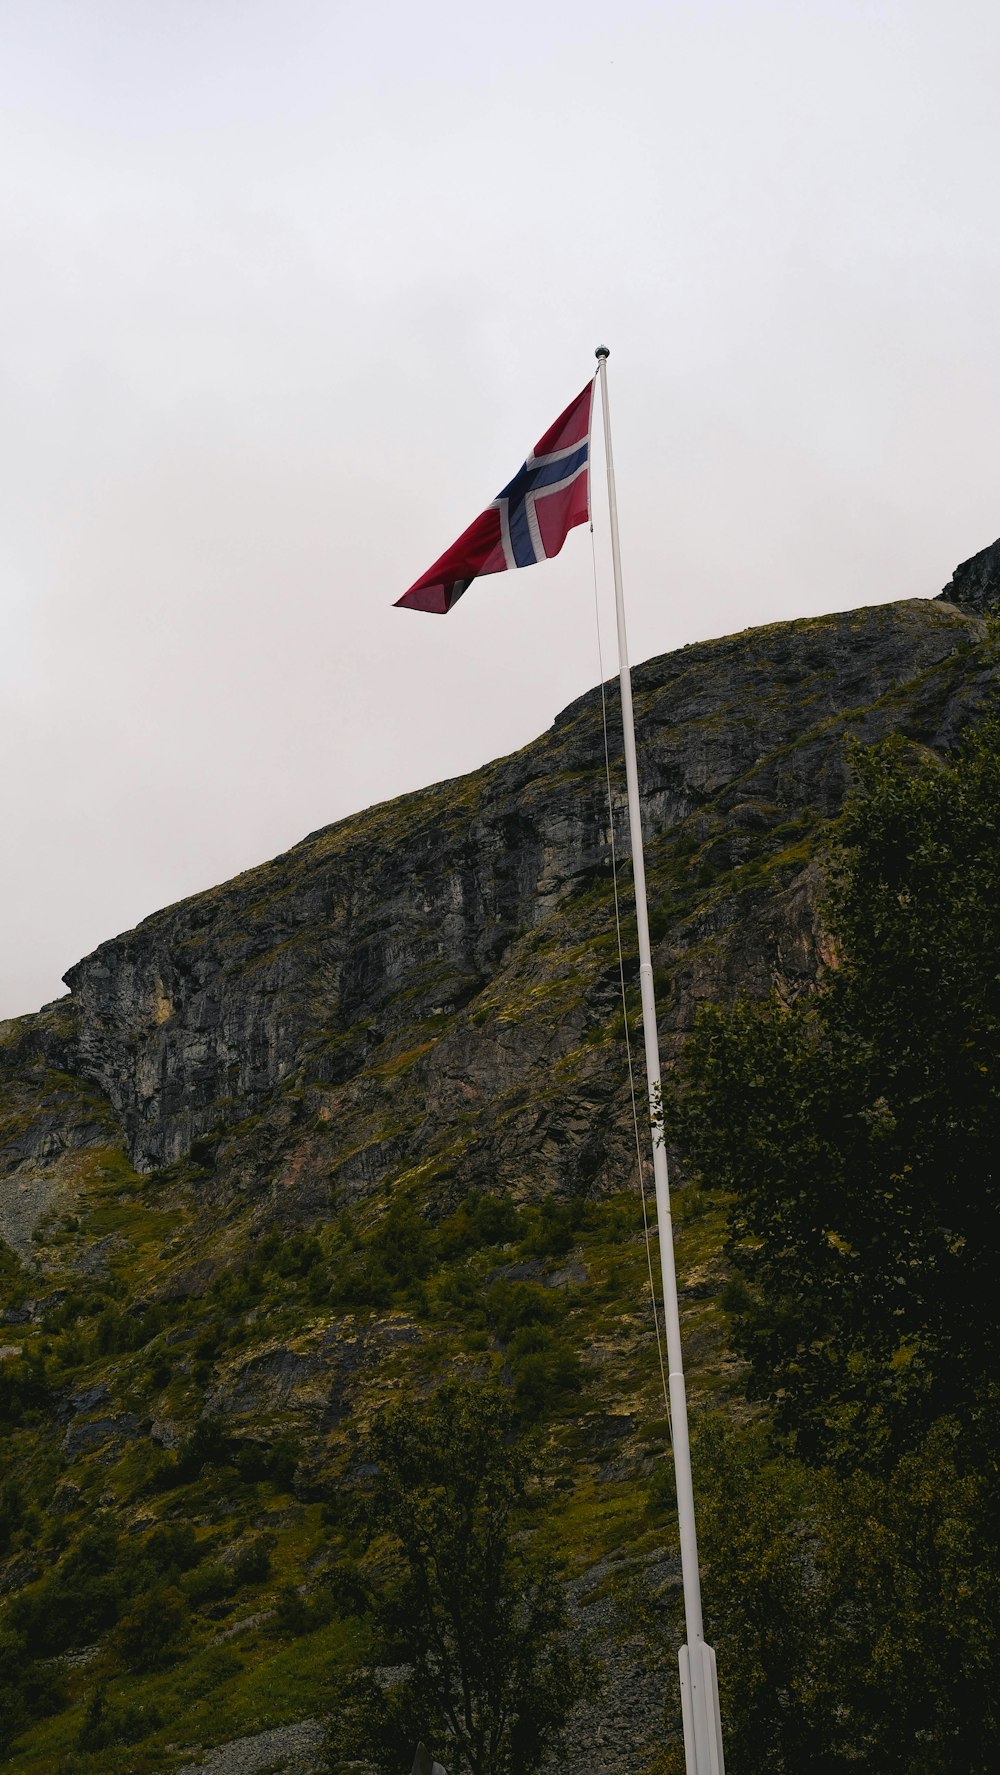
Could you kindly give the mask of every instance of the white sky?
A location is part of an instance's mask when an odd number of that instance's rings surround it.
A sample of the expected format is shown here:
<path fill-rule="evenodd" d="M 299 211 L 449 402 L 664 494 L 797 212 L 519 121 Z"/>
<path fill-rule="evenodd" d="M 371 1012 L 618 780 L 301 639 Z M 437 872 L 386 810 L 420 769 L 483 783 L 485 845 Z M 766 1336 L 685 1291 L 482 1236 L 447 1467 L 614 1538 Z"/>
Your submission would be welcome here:
<path fill-rule="evenodd" d="M 282 850 L 310 830 L 396 792 L 469 769 L 530 739 L 597 678 L 589 542 L 575 531 L 557 563 L 479 582 L 446 620 L 390 605 L 495 494 L 592 370 L 594 345 L 607 339 L 633 659 L 760 622 L 940 590 L 955 565 L 1000 533 L 996 439 L 1000 403 L 1000 9 L 992 0 L 617 0 L 346 5 L 324 0 L 0 0 L 0 894 L 0 1016 L 20 1013 L 61 992 L 62 969 L 147 913 Z"/>

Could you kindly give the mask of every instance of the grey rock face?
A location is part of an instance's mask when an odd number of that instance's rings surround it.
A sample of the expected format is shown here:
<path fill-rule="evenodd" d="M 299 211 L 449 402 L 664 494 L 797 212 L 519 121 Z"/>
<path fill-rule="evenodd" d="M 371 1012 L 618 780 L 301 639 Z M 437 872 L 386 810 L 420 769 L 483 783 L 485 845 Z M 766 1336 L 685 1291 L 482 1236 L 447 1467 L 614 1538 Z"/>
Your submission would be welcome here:
<path fill-rule="evenodd" d="M 148 919 L 68 970 L 69 998 L 0 1031 L 0 1230 L 26 1254 L 38 1215 L 70 1201 L 78 1154 L 124 1138 L 135 1166 L 147 1172 L 181 1159 L 198 1168 L 208 1201 L 244 1196 L 269 1215 L 320 1215 L 418 1167 L 430 1167 L 445 1198 L 474 1186 L 524 1193 L 618 1188 L 635 1165 L 619 1018 L 621 1001 L 611 884 L 611 842 L 628 858 L 617 686 L 607 689 L 613 794 L 608 810 L 599 688 L 577 699 L 538 741 L 476 773 L 388 803 L 313 834 L 283 856 Z M 661 1036 L 668 1063 L 704 999 L 809 987 L 828 954 L 818 906 L 823 823 L 838 810 L 849 781 L 848 742 L 900 731 L 924 745 L 948 748 L 974 713 L 996 675 L 978 612 L 925 599 L 766 628 L 679 650 L 633 671 Z M 215 1271 L 206 1260 L 205 1274 L 167 1272 L 162 1290 L 201 1293 Z M 635 975 L 627 862 L 620 871 L 626 972 Z"/>
<path fill-rule="evenodd" d="M 106 1450 L 109 1459 L 121 1452 L 124 1445 L 137 1439 L 141 1430 L 138 1418 L 133 1414 L 126 1413 L 111 1417 L 89 1418 L 70 1426 L 65 1433 L 62 1444 L 64 1454 L 71 1459 L 84 1452 L 97 1449 Z"/>
<path fill-rule="evenodd" d="M 64 999 L 34 1015 L 0 1023 L 0 1237 L 23 1259 L 33 1255 L 35 1230 L 44 1217 L 75 1205 L 77 1166 L 82 1155 L 95 1148 L 121 1145 L 121 1132 L 107 1099 L 80 1075 L 76 1007 Z"/>
<path fill-rule="evenodd" d="M 997 541 L 957 567 L 950 582 L 939 595 L 940 600 L 949 602 L 961 609 L 971 611 L 983 616 L 994 615 L 1000 612 L 1000 538 Z"/>
<path fill-rule="evenodd" d="M 314 834 L 281 858 L 168 910 L 101 948 L 66 973 L 79 1030 L 76 1065 L 108 1095 L 141 1170 L 187 1155 L 214 1163 L 221 1131 L 251 1114 L 264 1116 L 273 1154 L 295 1147 L 296 1168 L 276 1189 L 348 1200 L 394 1169 L 425 1157 L 442 1122 L 472 1128 L 455 1175 L 513 1181 L 540 1146 L 547 1183 L 576 1182 L 628 1161 L 614 1134 L 621 1082 L 590 1038 L 615 1012 L 618 966 L 608 946 L 610 842 L 598 690 L 569 706 L 540 741 L 482 771 L 370 811 Z M 975 618 L 934 602 L 911 602 L 750 632 L 649 661 L 634 672 L 644 810 L 653 891 L 679 874 L 686 903 L 661 940 L 663 1025 L 667 1048 L 689 1028 L 699 999 L 788 982 L 791 991 L 815 977 L 821 940 L 808 853 L 756 884 L 747 865 L 794 845 L 837 809 L 847 784 L 845 741 L 850 732 L 870 741 L 899 726 L 932 745 L 966 717 L 976 697 L 960 663 L 980 633 Z M 559 1128 L 529 1088 L 574 1052 Z M 609 690 L 616 843 L 628 855 L 615 688 Z M 690 894 L 694 874 L 732 879 L 730 893 Z M 302 1086 L 327 1094 L 309 1099 L 308 1114 L 328 1121 L 304 1141 Z M 587 918 L 586 896 L 604 890 L 598 917 Z"/>

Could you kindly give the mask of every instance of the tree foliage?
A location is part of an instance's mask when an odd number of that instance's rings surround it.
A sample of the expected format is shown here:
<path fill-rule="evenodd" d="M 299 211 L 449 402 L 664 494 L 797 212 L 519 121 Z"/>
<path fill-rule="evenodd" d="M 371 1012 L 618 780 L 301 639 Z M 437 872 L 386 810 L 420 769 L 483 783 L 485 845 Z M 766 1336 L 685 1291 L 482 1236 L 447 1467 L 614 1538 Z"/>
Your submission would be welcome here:
<path fill-rule="evenodd" d="M 842 1472 L 805 1463 L 775 1441 L 766 1416 L 738 1424 L 714 1412 L 697 1420 L 694 1446 L 705 1613 L 718 1661 L 728 1775 L 953 1775 L 992 1775 L 998 1761 L 996 1565 L 982 1549 L 981 1530 L 990 1509 L 991 1477 L 965 1468 L 958 1425 L 942 1419 L 887 1477 L 867 1471 Z M 654 1592 L 632 1573 L 622 1586 L 626 1619 L 647 1638 L 646 1656 L 662 1670 L 664 1686 L 673 1696 L 676 1674 L 673 1651 L 681 1625 L 675 1588 Z M 657 1765 L 658 1775 L 684 1775 L 683 1748 L 674 1738 Z"/>
<path fill-rule="evenodd" d="M 945 761 L 898 740 L 855 756 L 856 784 L 836 834 L 828 912 L 839 960 L 812 996 L 707 1012 L 688 1047 L 671 1108 L 681 1146 L 701 1185 L 728 1193 L 735 1339 L 748 1364 L 748 1391 L 773 1412 L 728 1438 L 717 1431 L 699 1439 L 708 1617 L 715 1625 L 731 1766 L 737 1775 L 800 1770 L 942 1775 L 957 1768 L 986 1775 L 1000 1759 L 995 1673 L 1000 1647 L 1000 1421 L 997 1411 L 1000 1089 L 1000 719 L 990 712 L 955 757 Z"/>
<path fill-rule="evenodd" d="M 897 740 L 856 757 L 857 786 L 841 822 L 830 911 L 842 961 L 812 997 L 708 1012 L 688 1049 L 676 1118 L 685 1154 L 706 1185 L 732 1195 L 730 1254 L 745 1285 L 736 1329 L 757 1396 L 771 1400 L 805 1453 L 893 1459 L 943 1412 L 957 1412 L 992 1444 L 1000 1330 L 996 1278 L 1000 1261 L 1000 891 L 1000 718 L 988 716 L 957 758 L 944 763 Z"/>
<path fill-rule="evenodd" d="M 453 1775 L 530 1775 L 559 1750 L 566 1721 L 576 1701 L 594 1686 L 594 1664 L 578 1637 L 569 1644 L 564 1591 L 550 1565 L 533 1552 L 525 1521 L 533 1466 L 517 1435 L 510 1402 L 499 1388 L 446 1385 L 426 1405 L 403 1403 L 381 1414 L 372 1429 L 370 1451 L 377 1470 L 363 1509 L 362 1538 L 375 1565 L 371 1596 L 374 1664 L 395 1669 L 385 1681 L 376 1672 L 353 1682 L 331 1736 L 333 1766 L 359 1755 L 390 1775 L 409 1766 L 418 1739 L 428 1745 Z"/>

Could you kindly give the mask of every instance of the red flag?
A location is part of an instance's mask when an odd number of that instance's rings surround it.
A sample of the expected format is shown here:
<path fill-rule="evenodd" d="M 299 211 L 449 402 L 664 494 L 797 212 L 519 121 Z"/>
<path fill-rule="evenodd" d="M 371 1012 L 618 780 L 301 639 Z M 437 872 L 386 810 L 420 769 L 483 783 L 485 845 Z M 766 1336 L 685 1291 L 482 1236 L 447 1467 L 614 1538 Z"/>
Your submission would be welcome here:
<path fill-rule="evenodd" d="M 589 520 L 588 478 L 592 383 L 588 384 L 539 441 L 515 477 L 445 553 L 397 600 L 397 606 L 446 614 L 477 576 L 528 566 L 559 553 L 571 528 Z"/>

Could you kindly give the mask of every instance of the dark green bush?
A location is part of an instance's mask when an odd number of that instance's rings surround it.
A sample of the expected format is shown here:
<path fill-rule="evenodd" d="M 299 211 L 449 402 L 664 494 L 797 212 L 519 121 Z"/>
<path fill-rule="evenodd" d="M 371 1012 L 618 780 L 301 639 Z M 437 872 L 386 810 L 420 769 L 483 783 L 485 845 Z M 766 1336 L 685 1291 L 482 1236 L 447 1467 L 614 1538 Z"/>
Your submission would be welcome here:
<path fill-rule="evenodd" d="M 157 1588 L 138 1598 L 118 1622 L 112 1641 L 114 1650 L 126 1669 L 134 1673 L 148 1673 L 164 1668 L 174 1661 L 186 1640 L 188 1625 L 188 1609 L 186 1599 L 178 1590 L 171 1588 Z"/>
<path fill-rule="evenodd" d="M 220 1468 L 233 1464 L 233 1440 L 225 1426 L 218 1418 L 202 1418 L 174 1458 L 174 1483 L 187 1483 L 199 1476 L 205 1468 Z"/>
<path fill-rule="evenodd" d="M 521 1351 L 511 1347 L 510 1364 L 515 1404 L 523 1416 L 533 1419 L 552 1408 L 565 1394 L 579 1392 L 583 1383 L 583 1369 L 577 1354 L 564 1342 L 553 1340 L 544 1347 Z"/>
<path fill-rule="evenodd" d="M 199 1542 L 191 1524 L 185 1521 L 163 1525 L 155 1530 L 146 1543 L 145 1554 L 154 1570 L 166 1578 L 189 1570 L 196 1566 L 205 1555 L 206 1545 Z"/>
<path fill-rule="evenodd" d="M 438 1230 L 437 1241 L 439 1252 L 446 1257 L 461 1256 L 468 1252 L 509 1242 L 518 1237 L 522 1226 L 522 1218 L 513 1202 L 507 1197 L 490 1196 L 474 1192 L 469 1194 L 454 1213 L 442 1222 Z"/>
<path fill-rule="evenodd" d="M 314 1267 L 321 1266 L 324 1262 L 323 1250 L 318 1240 L 312 1235 L 300 1234 L 285 1241 L 276 1249 L 268 1267 L 283 1278 L 306 1278 Z"/>
<path fill-rule="evenodd" d="M 93 1640 L 117 1620 L 124 1585 L 119 1566 L 119 1542 L 115 1531 L 104 1523 L 86 1530 L 76 1548 L 38 1585 L 14 1598 L 8 1617 L 15 1630 L 24 1635 L 35 1654 L 50 1656 Z"/>
<path fill-rule="evenodd" d="M 336 1612 L 332 1598 L 328 1592 L 321 1592 L 314 1598 L 307 1601 L 293 1584 L 285 1584 L 280 1591 L 272 1624 L 273 1631 L 279 1636 L 300 1637 L 325 1625 L 331 1620 Z"/>
<path fill-rule="evenodd" d="M 200 1419 L 191 1435 L 176 1453 L 162 1458 L 148 1480 L 149 1489 L 165 1492 L 198 1479 L 206 1470 L 232 1468 L 239 1478 L 249 1484 L 267 1481 L 284 1490 L 290 1490 L 295 1471 L 302 1457 L 301 1443 L 293 1431 L 282 1431 L 269 1442 L 237 1438 L 218 1418 Z"/>
<path fill-rule="evenodd" d="M 0 1491 L 0 1558 L 5 1557 L 10 1550 L 13 1539 L 23 1523 L 25 1512 L 25 1503 L 22 1489 L 17 1480 L 11 1479 L 6 1481 Z"/>
<path fill-rule="evenodd" d="M 520 1328 L 535 1324 L 551 1324 L 559 1317 L 560 1304 L 554 1293 L 535 1283 L 501 1280 L 492 1285 L 487 1296 L 487 1310 L 490 1321 L 500 1341 L 506 1345 Z"/>
<path fill-rule="evenodd" d="M 359 1256 L 351 1258 L 341 1267 L 336 1270 L 330 1281 L 327 1298 L 336 1311 L 346 1312 L 367 1308 L 385 1308 L 391 1304 L 394 1293 L 393 1280 L 378 1253 L 366 1251 Z"/>
<path fill-rule="evenodd" d="M 205 1561 L 184 1576 L 181 1587 L 192 1608 L 198 1610 L 227 1599 L 237 1586 L 234 1573 L 217 1561 Z"/>
<path fill-rule="evenodd" d="M 427 1222 L 407 1202 L 393 1203 L 375 1235 L 374 1243 L 382 1264 L 397 1290 L 404 1290 L 430 1273 L 435 1263 L 431 1230 Z"/>
<path fill-rule="evenodd" d="M 476 1277 L 464 1270 L 455 1270 L 445 1275 L 438 1290 L 438 1299 L 443 1312 L 459 1318 L 467 1325 L 484 1327 L 486 1323 L 485 1294 L 482 1284 Z"/>
<path fill-rule="evenodd" d="M 248 1440 L 235 1448 L 234 1463 L 242 1478 L 250 1482 L 268 1481 L 282 1490 L 290 1490 L 295 1472 L 302 1458 L 302 1444 L 293 1431 L 283 1431 L 266 1443 Z"/>
<path fill-rule="evenodd" d="M 577 1197 L 564 1201 L 548 1196 L 540 1204 L 534 1224 L 521 1243 L 521 1249 L 529 1256 L 546 1257 L 564 1255 L 573 1245 L 577 1231 L 585 1217 L 586 1205 L 582 1198 Z"/>
<path fill-rule="evenodd" d="M 308 1630 L 309 1610 L 306 1602 L 294 1585 L 286 1584 L 281 1589 L 278 1596 L 273 1625 L 277 1633 L 295 1638 Z"/>
<path fill-rule="evenodd" d="M 115 1746 L 137 1743 L 158 1729 L 162 1723 L 162 1716 L 154 1706 L 110 1697 L 106 1685 L 102 1684 L 95 1691 L 88 1706 L 78 1739 L 78 1748 L 83 1751 L 98 1751 Z"/>
<path fill-rule="evenodd" d="M 34 1662 L 26 1637 L 3 1627 L 0 1631 L 0 1753 L 6 1751 L 16 1737 L 34 1721 L 57 1711 L 66 1704 L 66 1685 L 63 1673 L 51 1665 Z"/>
<path fill-rule="evenodd" d="M 166 1321 L 163 1309 L 155 1304 L 137 1312 L 127 1311 L 112 1301 L 100 1314 L 95 1325 L 92 1342 L 93 1352 L 98 1355 L 115 1354 L 133 1351 L 143 1348 L 163 1329 Z"/>
<path fill-rule="evenodd" d="M 0 1426 L 13 1426 L 26 1421 L 34 1421 L 50 1407 L 51 1396 L 46 1377 L 44 1363 L 40 1357 L 32 1353 L 25 1357 L 4 1361 L 0 1366 Z"/>

